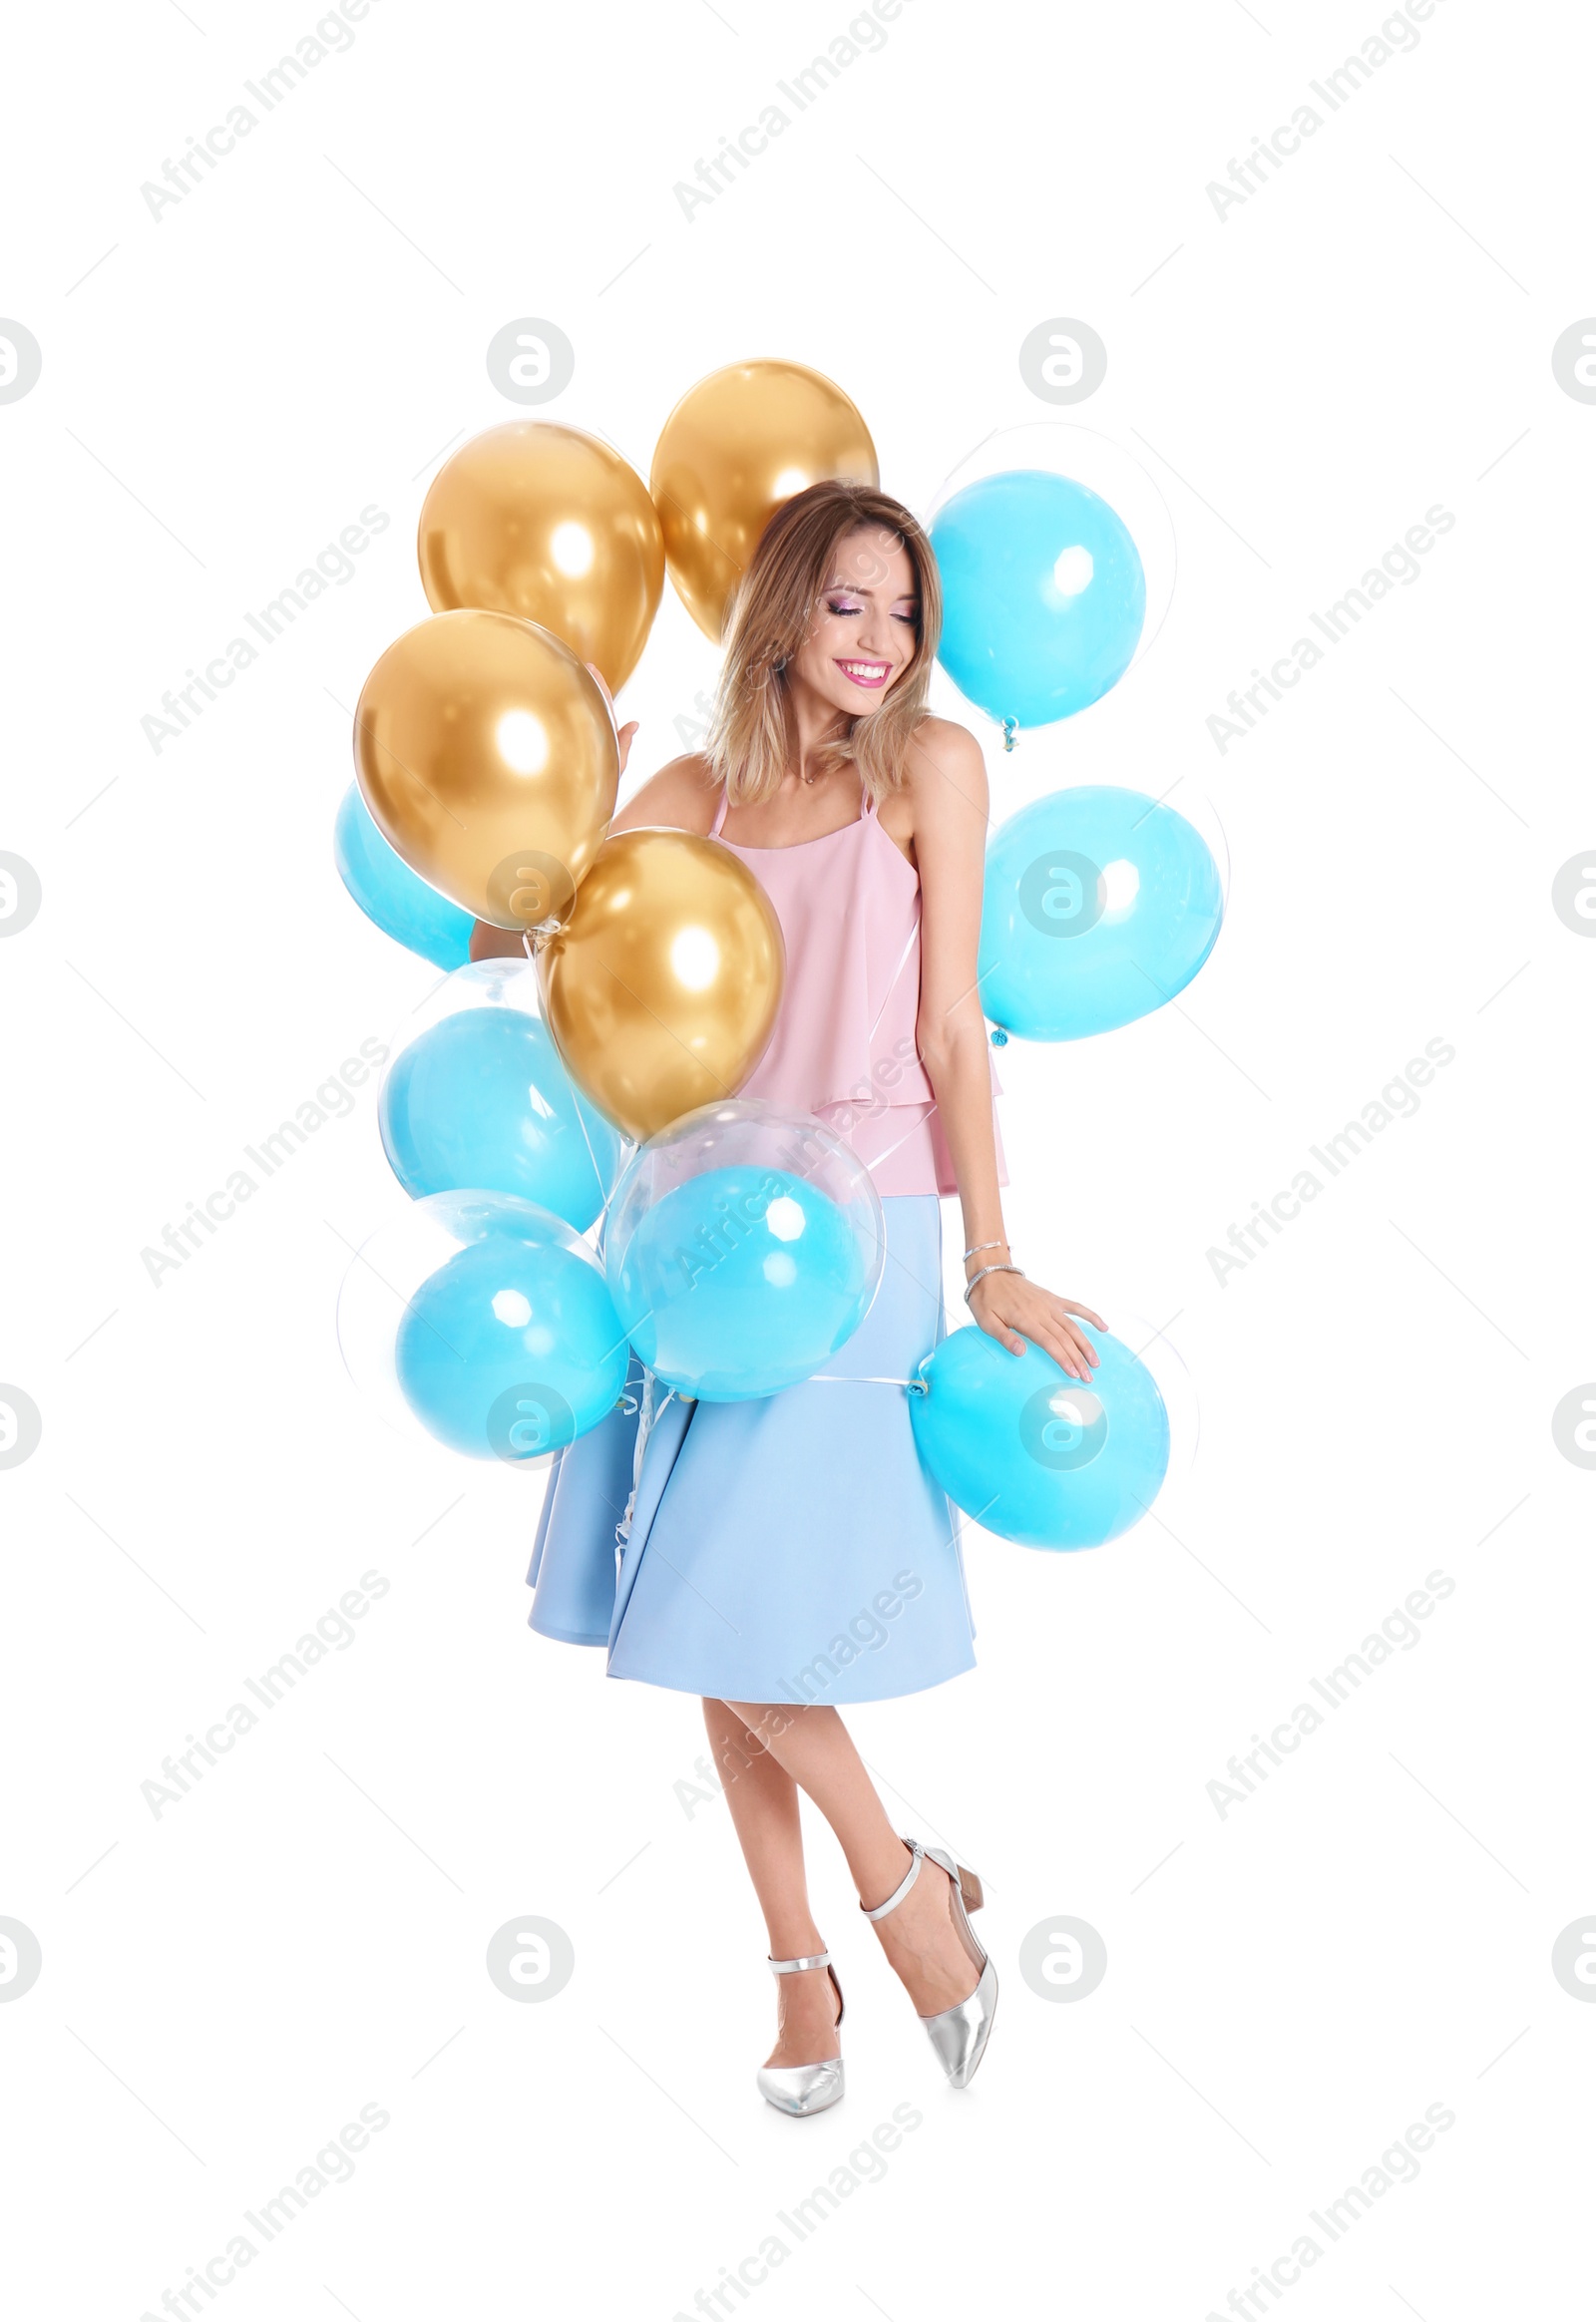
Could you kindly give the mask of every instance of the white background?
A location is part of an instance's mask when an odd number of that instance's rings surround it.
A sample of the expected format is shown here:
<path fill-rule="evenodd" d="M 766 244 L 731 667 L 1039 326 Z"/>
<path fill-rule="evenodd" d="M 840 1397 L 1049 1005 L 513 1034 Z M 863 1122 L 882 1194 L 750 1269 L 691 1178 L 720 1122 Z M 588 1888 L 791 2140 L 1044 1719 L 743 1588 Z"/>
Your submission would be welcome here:
<path fill-rule="evenodd" d="M 1590 21 L 1574 7 L 1453 0 L 1223 220 L 1204 190 L 1380 26 L 1378 5 L 1183 0 L 1095 11 L 919 0 L 731 188 L 687 220 L 671 190 L 848 24 L 848 8 L 670 0 L 593 10 L 376 0 L 356 34 L 159 222 L 139 193 L 316 21 L 304 6 L 134 1 L 28 15 L 12 29 L 3 307 L 43 346 L 40 384 L 1 411 L 7 847 L 38 869 L 44 909 L 0 954 L 8 1108 L 0 1371 L 42 1410 L 41 1447 L 2 1475 L 6 1823 L 0 1907 L 40 1939 L 41 1979 L 0 2015 L 0 2150 L 20 2314 L 152 2313 L 368 2102 L 392 2117 L 359 2160 L 212 2302 L 247 2318 L 682 2314 L 901 2104 L 924 2117 L 890 2162 L 743 2301 L 759 2316 L 1083 2312 L 1105 2322 L 1196 2322 L 1275 2258 L 1432 2103 L 1456 2125 L 1280 2302 L 1294 2315 L 1473 2322 L 1584 2298 L 1595 2017 L 1552 1979 L 1553 1938 L 1596 1905 L 1589 1813 L 1592 1474 L 1558 1454 L 1550 1412 L 1592 1373 L 1588 1024 L 1596 952 L 1553 914 L 1553 874 L 1592 839 L 1587 699 L 1594 409 L 1559 390 L 1552 342 L 1590 311 Z M 368 1037 L 389 1038 L 434 980 L 356 913 L 329 860 L 355 694 L 378 651 L 425 610 L 411 550 L 423 490 L 454 440 L 518 415 L 486 376 L 488 339 L 519 315 L 557 320 L 578 350 L 574 383 L 544 415 L 603 432 L 642 470 L 674 398 L 722 362 L 779 353 L 838 378 L 871 423 L 886 485 L 917 506 L 993 426 L 1077 419 L 1142 463 L 1174 515 L 1180 583 L 1158 644 L 1103 704 L 1004 757 L 979 712 L 998 814 L 1082 775 L 1212 804 L 1234 856 L 1226 931 L 1180 1005 L 1098 1042 L 1005 1051 L 1011 1236 L 1033 1273 L 1094 1305 L 1169 1320 L 1203 1405 L 1197 1465 L 1142 1528 L 1102 1554 L 1052 1559 L 970 1535 L 980 1670 L 853 1721 L 908 1829 L 952 1841 L 985 1872 L 1004 2001 L 977 2088 L 953 2097 L 817 1829 L 817 1906 L 849 1992 L 847 2105 L 813 2124 L 779 2119 L 752 2088 L 773 2012 L 761 1931 L 722 1805 L 682 1802 L 703 1738 L 691 1700 L 604 1681 L 601 1660 L 531 1636 L 523 1578 L 541 1483 L 391 1437 L 341 1370 L 332 1313 L 349 1247 L 397 1209 L 366 1089 L 179 1271 L 152 1285 L 140 1255 Z M 139 723 L 370 503 L 392 521 L 338 586 L 159 756 Z M 1205 1787 L 1436 1567 L 1455 1592 L 1300 1753 L 1222 1820 Z M 1456 526 L 1299 689 L 1222 755 L 1204 722 L 1437 503 Z M 140 1787 L 370 1568 L 390 1592 L 282 1706 L 158 1820 Z M 1205 1254 L 1434 1037 L 1456 1060 L 1276 1242 L 1221 1286 Z M 669 757 L 715 658 L 669 591 L 623 709 L 642 720 L 639 773 Z M 1073 412 L 1039 403 L 1016 365 L 1024 334 L 1053 315 L 1086 318 L 1110 350 L 1106 384 Z M 492 1932 L 531 1911 L 570 1931 L 578 1969 L 552 2002 L 513 2006 L 483 1969 Z M 1109 1973 L 1087 2000 L 1050 2006 L 1016 1972 L 1020 1938 L 1058 1912 L 1101 1931 Z"/>

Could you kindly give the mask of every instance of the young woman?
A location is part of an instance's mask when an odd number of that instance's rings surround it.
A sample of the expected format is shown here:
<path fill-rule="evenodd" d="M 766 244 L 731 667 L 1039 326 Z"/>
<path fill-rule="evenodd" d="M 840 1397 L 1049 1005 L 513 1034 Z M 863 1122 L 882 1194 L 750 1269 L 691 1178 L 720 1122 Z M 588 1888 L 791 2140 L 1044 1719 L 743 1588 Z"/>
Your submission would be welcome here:
<path fill-rule="evenodd" d="M 969 1925 L 981 1882 L 949 1854 L 897 1836 L 837 1708 L 934 1687 L 973 1665 L 972 1629 L 954 1517 L 915 1451 L 905 1383 L 943 1333 L 940 1195 L 961 1198 L 967 1302 L 977 1323 L 1016 1355 L 1028 1338 L 1081 1380 L 1097 1358 L 1074 1318 L 1105 1327 L 1091 1311 L 1039 1288 L 1012 1265 L 1003 1230 L 991 1063 L 976 977 L 989 798 L 982 755 L 971 733 L 925 710 L 940 621 L 939 577 L 926 535 L 906 509 L 878 492 L 827 481 L 785 503 L 768 525 L 732 607 L 714 722 L 704 753 L 677 758 L 642 785 L 611 827 L 669 826 L 720 840 L 761 880 L 784 928 L 787 982 L 773 1040 L 740 1095 L 820 1118 L 870 1166 L 887 1220 L 887 1267 L 870 1315 L 824 1375 L 761 1401 L 689 1403 L 643 1379 L 641 1420 L 616 1416 L 564 1452 L 550 1484 L 533 1564 L 536 1630 L 608 1648 L 608 1673 L 699 1694 L 735 1830 L 765 1919 L 778 1993 L 778 2040 L 757 2081 L 770 2104 L 795 2116 L 821 2112 L 843 2095 L 842 1992 L 808 1903 L 797 1793 L 804 1790 L 837 1834 L 864 1909 L 955 2087 L 967 2086 L 983 2057 L 997 2001 L 997 1973 Z M 478 951 L 519 946 L 482 927 Z M 622 766 L 636 727 L 620 732 Z"/>

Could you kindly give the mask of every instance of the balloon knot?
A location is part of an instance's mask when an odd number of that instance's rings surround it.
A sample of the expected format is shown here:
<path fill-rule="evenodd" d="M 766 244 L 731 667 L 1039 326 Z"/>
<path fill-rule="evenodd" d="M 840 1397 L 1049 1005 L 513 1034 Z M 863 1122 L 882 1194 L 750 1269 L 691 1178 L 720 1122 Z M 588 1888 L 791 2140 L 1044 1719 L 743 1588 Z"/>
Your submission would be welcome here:
<path fill-rule="evenodd" d="M 1015 746 L 1017 731 L 1017 720 L 1012 717 L 1005 717 L 1002 721 L 1003 747 L 1005 753 L 1011 753 Z"/>
<path fill-rule="evenodd" d="M 994 1029 L 991 1034 L 991 1044 L 996 1047 L 1000 1047 L 1008 1045 L 1008 1033 L 999 1027 Z"/>

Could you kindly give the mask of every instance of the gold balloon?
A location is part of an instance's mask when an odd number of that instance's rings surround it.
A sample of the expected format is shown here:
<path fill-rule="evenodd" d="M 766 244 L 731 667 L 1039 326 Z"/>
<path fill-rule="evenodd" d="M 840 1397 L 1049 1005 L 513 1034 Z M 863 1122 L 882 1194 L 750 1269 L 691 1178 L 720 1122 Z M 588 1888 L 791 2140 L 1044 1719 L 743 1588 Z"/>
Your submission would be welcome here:
<path fill-rule="evenodd" d="M 615 800 L 619 769 L 615 729 L 600 688 L 570 647 L 543 627 L 493 611 L 461 608 L 422 622 L 397 639 L 375 664 L 362 691 L 355 718 L 355 759 L 361 791 L 383 836 L 423 879 L 479 919 L 515 931 L 566 918 L 600 846 Z"/>
<path fill-rule="evenodd" d="M 636 666 L 660 600 L 665 563 L 659 518 L 641 480 L 616 452 L 584 431 L 548 422 L 515 422 L 487 431 L 462 446 L 435 478 L 424 501 L 418 529 L 418 560 L 427 599 L 436 612 L 470 606 L 509 613 L 552 629 L 585 661 L 596 663 L 614 692 Z"/>
<path fill-rule="evenodd" d="M 712 640 L 720 641 L 727 602 L 771 515 L 785 501 L 823 478 L 844 478 L 877 488 L 880 476 L 874 446 L 861 414 L 845 394 L 821 374 L 798 363 L 763 359 L 719 369 L 688 391 L 669 416 L 655 448 L 649 486 L 663 529 L 664 551 L 674 587 L 700 627 Z"/>
<path fill-rule="evenodd" d="M 538 955 L 548 1022 L 564 1062 L 589 1099 L 639 1143 L 691 1109 L 735 1093 L 753 1070 L 769 1041 L 781 995 L 786 958 L 778 919 L 757 879 L 721 842 L 670 829 L 641 827 L 608 838 L 579 892 L 571 921 Z"/>

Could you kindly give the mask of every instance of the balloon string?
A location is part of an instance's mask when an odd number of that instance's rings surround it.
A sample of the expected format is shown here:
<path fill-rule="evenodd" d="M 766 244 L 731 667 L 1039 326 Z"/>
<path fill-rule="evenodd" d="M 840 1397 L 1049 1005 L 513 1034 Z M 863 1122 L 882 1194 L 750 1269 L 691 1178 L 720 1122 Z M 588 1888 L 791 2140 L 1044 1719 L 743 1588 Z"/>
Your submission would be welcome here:
<path fill-rule="evenodd" d="M 867 1374 L 836 1374 L 816 1373 L 806 1383 L 881 1383 L 904 1387 L 911 1393 L 923 1395 L 929 1393 L 929 1386 L 924 1379 L 878 1376 Z"/>
<path fill-rule="evenodd" d="M 613 1184 L 606 1191 L 603 1173 L 594 1149 L 587 1125 L 583 1098 L 574 1076 L 567 1073 L 571 1081 L 575 1109 L 597 1185 L 601 1195 L 601 1205 L 594 1224 L 594 1229 L 601 1230 L 622 1170 L 617 1168 Z M 523 944 L 527 959 L 535 968 L 537 955 L 533 936 L 543 931 L 523 929 Z M 624 1148 L 631 1141 L 622 1137 L 622 1168 L 627 1157 Z M 544 928 L 552 928 L 556 923 L 546 922 Z M 540 991 L 540 1014 L 542 996 Z"/>
<path fill-rule="evenodd" d="M 865 1374 L 838 1374 L 816 1373 L 797 1384 L 820 1383 L 882 1383 L 904 1388 L 911 1394 L 928 1395 L 930 1391 L 929 1383 L 923 1379 L 880 1376 Z M 689 1394 L 672 1389 L 678 1400 L 689 1403 L 698 1399 Z"/>
<path fill-rule="evenodd" d="M 580 1090 L 573 1079 L 572 1086 L 574 1105 L 595 1177 L 595 1181 L 601 1198 L 601 1205 L 595 1223 L 601 1228 L 614 1188 L 606 1189 L 603 1176 L 593 1147 L 585 1116 L 585 1104 Z"/>
<path fill-rule="evenodd" d="M 619 1141 L 620 1150 L 614 1181 L 607 1193 L 590 1231 L 597 1232 L 601 1243 L 609 1209 L 630 1160 L 638 1149 L 636 1141 L 621 1133 Z M 601 1188 L 602 1176 L 595 1160 L 596 1175 Z M 588 1148 L 592 1156 L 591 1138 Z M 587 1135 L 585 1122 L 583 1134 Z"/>
<path fill-rule="evenodd" d="M 615 1527 L 615 1538 L 618 1574 L 620 1556 L 628 1545 L 649 1435 L 671 1399 L 688 1400 L 671 1387 L 657 1404 L 653 1401 L 658 1377 L 643 1364 L 643 1389 L 640 1401 L 639 1422 L 634 1438 L 630 1492 L 622 1515 Z"/>

